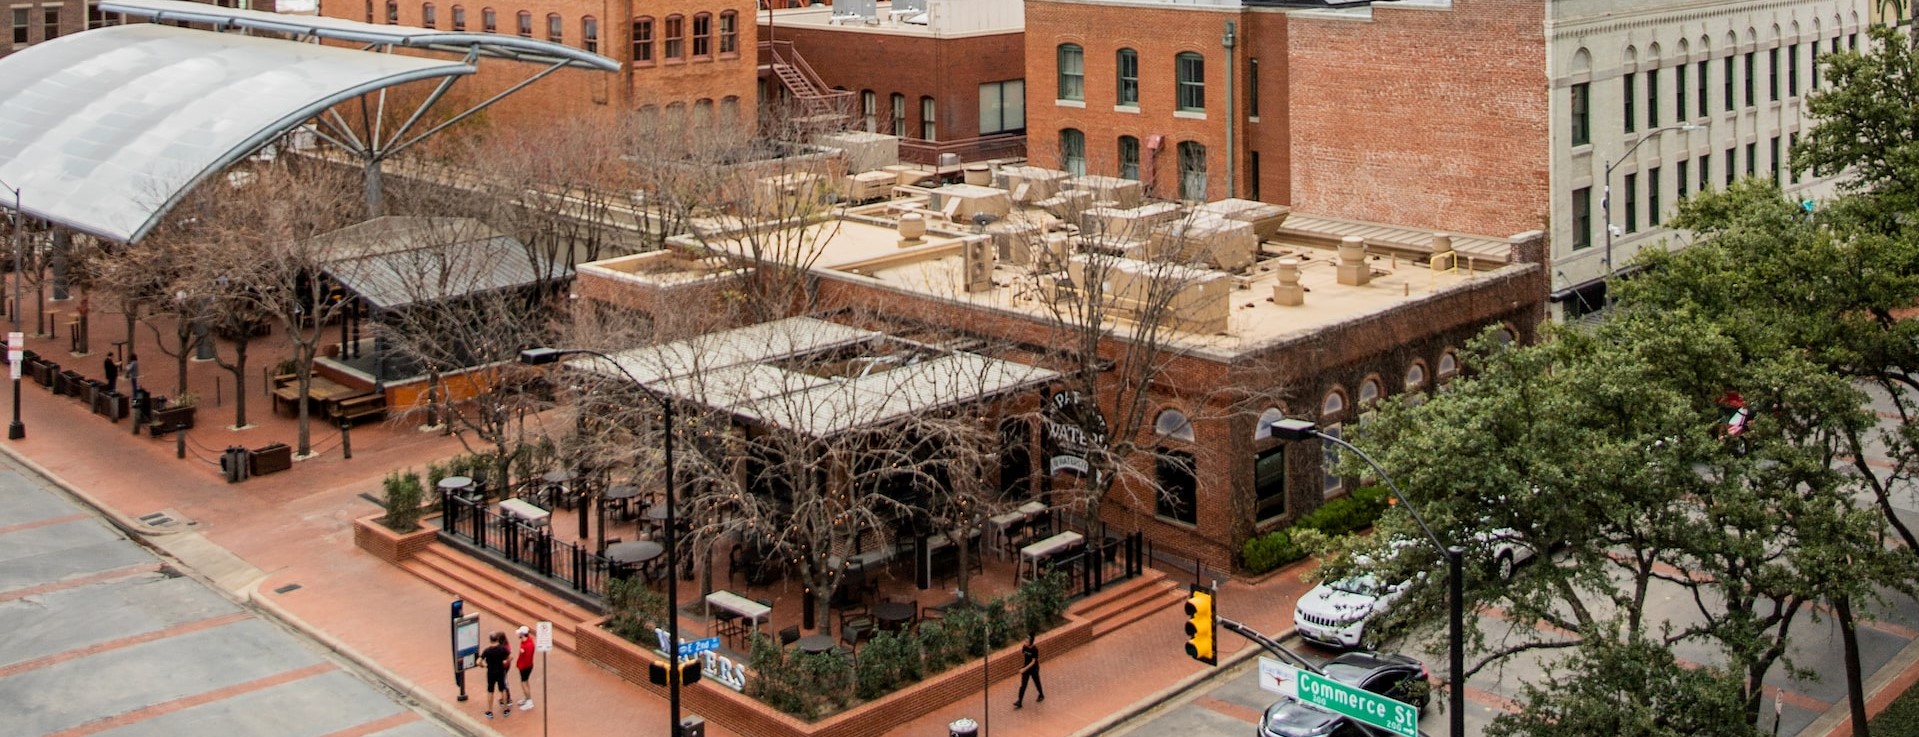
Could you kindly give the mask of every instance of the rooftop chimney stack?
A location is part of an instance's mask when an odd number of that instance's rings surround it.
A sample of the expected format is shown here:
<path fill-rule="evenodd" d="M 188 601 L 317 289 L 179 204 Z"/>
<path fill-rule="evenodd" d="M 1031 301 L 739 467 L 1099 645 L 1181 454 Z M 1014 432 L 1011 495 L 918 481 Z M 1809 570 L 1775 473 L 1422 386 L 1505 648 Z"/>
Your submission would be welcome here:
<path fill-rule="evenodd" d="M 1347 236 L 1342 239 L 1339 249 L 1339 263 L 1337 267 L 1337 280 L 1339 284 L 1347 286 L 1363 286 L 1369 283 L 1371 275 L 1371 268 L 1366 262 L 1366 247 L 1363 238 L 1355 236 Z"/>
<path fill-rule="evenodd" d="M 1457 257 L 1453 250 L 1451 234 L 1445 233 L 1434 233 L 1431 240 L 1431 256 L 1429 264 L 1430 268 L 1436 270 L 1452 269 Z"/>
<path fill-rule="evenodd" d="M 898 218 L 899 247 L 904 248 L 920 245 L 926 230 L 926 224 L 922 215 L 915 213 L 905 213 Z"/>
<path fill-rule="evenodd" d="M 1272 300 L 1278 306 L 1303 306 L 1305 289 L 1299 284 L 1300 277 L 1299 260 L 1295 258 L 1285 258 L 1278 261 L 1278 283 L 1272 289 Z"/>

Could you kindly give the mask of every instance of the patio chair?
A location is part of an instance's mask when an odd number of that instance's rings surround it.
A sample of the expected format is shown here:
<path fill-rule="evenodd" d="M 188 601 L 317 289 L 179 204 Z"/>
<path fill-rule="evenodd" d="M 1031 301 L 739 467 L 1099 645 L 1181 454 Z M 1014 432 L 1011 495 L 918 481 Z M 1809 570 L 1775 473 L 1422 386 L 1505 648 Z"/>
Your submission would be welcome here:
<path fill-rule="evenodd" d="M 727 579 L 730 585 L 740 573 L 746 570 L 743 559 L 743 545 L 736 544 L 730 548 L 727 557 Z"/>
<path fill-rule="evenodd" d="M 801 638 L 801 631 L 799 625 L 792 625 L 778 631 L 778 637 L 779 643 L 782 648 L 786 648 L 791 646 Z"/>
<path fill-rule="evenodd" d="M 868 618 L 860 618 L 843 625 L 841 632 L 841 642 L 847 645 L 853 652 L 857 653 L 858 646 L 867 639 L 874 629 L 872 620 Z"/>

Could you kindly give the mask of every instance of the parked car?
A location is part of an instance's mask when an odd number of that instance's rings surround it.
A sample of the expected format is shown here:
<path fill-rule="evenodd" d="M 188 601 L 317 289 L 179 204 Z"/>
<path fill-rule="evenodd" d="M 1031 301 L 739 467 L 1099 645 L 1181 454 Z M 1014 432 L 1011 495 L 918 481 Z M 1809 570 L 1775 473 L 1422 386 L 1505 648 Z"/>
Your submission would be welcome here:
<path fill-rule="evenodd" d="M 1359 648 L 1371 644 L 1366 635 L 1367 626 L 1375 617 L 1388 611 L 1394 602 L 1403 596 L 1411 581 L 1386 584 L 1367 573 L 1317 584 L 1295 603 L 1294 621 L 1297 633 L 1306 640 L 1339 648 Z"/>
<path fill-rule="evenodd" d="M 1482 543 L 1490 546 L 1492 571 L 1500 581 L 1510 581 L 1519 566 L 1537 558 L 1537 551 L 1527 540 L 1524 534 L 1509 528 L 1502 528 L 1480 533 L 1475 536 Z"/>
<path fill-rule="evenodd" d="M 1323 667 L 1324 674 L 1334 680 L 1411 704 L 1423 710 L 1430 700 L 1430 675 L 1423 663 L 1407 655 L 1354 652 L 1341 655 Z M 1259 724 L 1258 737 L 1372 737 L 1390 734 L 1384 730 L 1360 723 L 1342 715 L 1283 696 L 1266 709 Z"/>

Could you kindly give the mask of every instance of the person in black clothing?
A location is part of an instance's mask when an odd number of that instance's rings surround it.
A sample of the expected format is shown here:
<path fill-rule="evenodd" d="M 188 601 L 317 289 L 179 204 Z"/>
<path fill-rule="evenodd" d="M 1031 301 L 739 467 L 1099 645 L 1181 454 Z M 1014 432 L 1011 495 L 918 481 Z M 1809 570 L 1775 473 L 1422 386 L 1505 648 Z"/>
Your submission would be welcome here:
<path fill-rule="evenodd" d="M 1014 705 L 1015 709 L 1022 708 L 1025 693 L 1029 682 L 1036 688 L 1038 702 L 1043 702 L 1045 698 L 1043 684 L 1040 677 L 1039 664 L 1039 652 L 1036 645 L 1034 636 L 1030 633 L 1021 651 L 1023 659 L 1020 684 L 1017 698 Z"/>
<path fill-rule="evenodd" d="M 512 655 L 506 644 L 505 632 L 494 632 L 490 638 L 491 645 L 481 652 L 481 658 L 485 666 L 488 697 L 490 702 L 497 697 L 493 694 L 498 691 L 498 703 L 504 704 L 503 715 L 509 718 L 514 704 L 507 683 L 508 668 Z M 491 719 L 495 715 L 490 708 L 485 713 L 486 718 Z"/>
<path fill-rule="evenodd" d="M 109 392 L 117 392 L 117 384 L 120 368 L 111 355 L 105 357 L 104 366 L 105 381 Z"/>

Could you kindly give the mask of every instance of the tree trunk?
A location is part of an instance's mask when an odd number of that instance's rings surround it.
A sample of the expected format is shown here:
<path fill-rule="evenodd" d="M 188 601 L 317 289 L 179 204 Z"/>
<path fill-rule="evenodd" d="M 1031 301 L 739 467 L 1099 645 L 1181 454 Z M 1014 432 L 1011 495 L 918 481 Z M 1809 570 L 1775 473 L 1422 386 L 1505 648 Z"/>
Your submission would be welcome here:
<path fill-rule="evenodd" d="M 314 350 L 312 345 L 296 344 L 295 353 L 298 364 L 297 378 L 298 392 L 296 401 L 297 421 L 297 455 L 304 457 L 311 456 L 311 440 L 309 402 L 305 401 L 311 388 L 312 368 Z"/>
<path fill-rule="evenodd" d="M 188 362 L 193 345 L 193 338 L 190 322 L 185 321 L 184 317 L 180 317 L 181 322 L 175 327 L 178 339 L 178 350 L 175 357 L 177 368 L 177 384 L 175 395 L 177 396 L 187 391 L 188 369 Z"/>
<path fill-rule="evenodd" d="M 1852 726 L 1851 734 L 1855 737 L 1869 737 L 1869 724 L 1867 716 L 1866 696 L 1862 683 L 1862 668 L 1859 654 L 1855 622 L 1850 606 L 1849 596 L 1840 595 L 1834 598 L 1833 603 L 1842 635 L 1845 660 L 1845 675 Z"/>
<path fill-rule="evenodd" d="M 247 354 L 250 338 L 243 334 L 235 343 L 235 361 L 232 371 L 235 381 L 235 419 L 234 423 L 236 428 L 243 428 L 247 426 L 247 393 L 246 389 L 247 367 Z"/>

